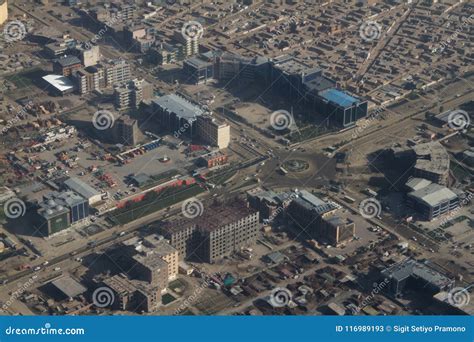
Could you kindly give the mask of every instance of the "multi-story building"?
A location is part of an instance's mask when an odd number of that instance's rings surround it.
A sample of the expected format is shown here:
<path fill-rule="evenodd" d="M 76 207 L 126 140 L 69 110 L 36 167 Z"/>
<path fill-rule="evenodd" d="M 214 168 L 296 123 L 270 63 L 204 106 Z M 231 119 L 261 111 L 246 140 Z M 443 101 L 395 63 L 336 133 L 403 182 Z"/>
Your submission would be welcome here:
<path fill-rule="evenodd" d="M 199 34 L 198 34 L 193 37 L 192 37 L 188 35 L 183 35 L 181 31 L 182 30 L 176 30 L 174 33 L 174 39 L 178 42 L 182 44 L 183 44 L 184 49 L 182 51 L 183 55 L 181 59 L 184 59 L 191 56 L 195 55 L 199 53 L 199 42 L 200 38 Z"/>
<path fill-rule="evenodd" d="M 145 27 L 146 26 L 140 25 L 133 26 L 129 26 L 125 27 L 123 32 L 124 38 L 125 43 L 133 47 L 133 49 L 139 52 L 145 53 L 152 47 L 155 42 L 154 35 L 149 32 L 150 30 Z"/>
<path fill-rule="evenodd" d="M 454 211 L 459 207 L 459 196 L 452 191 L 444 186 L 434 183 L 429 182 L 417 190 L 408 193 L 407 200 L 407 205 L 411 208 L 417 211 L 423 220 L 431 221 L 441 216 Z"/>
<path fill-rule="evenodd" d="M 182 135 L 190 137 L 195 137 L 197 132 L 197 125 L 196 121 L 198 117 L 204 114 L 204 110 L 195 104 L 176 94 L 170 94 L 152 100 L 151 107 L 151 112 L 156 114 L 157 120 L 161 127 L 170 131 L 180 132 L 180 136 Z"/>
<path fill-rule="evenodd" d="M 164 223 L 160 228 L 160 231 L 163 235 L 169 242 L 172 246 L 178 250 L 179 257 L 181 260 L 187 258 L 192 257 L 195 252 L 195 247 L 197 243 L 197 228 L 196 223 L 188 220 L 177 220 Z"/>
<path fill-rule="evenodd" d="M 89 206 L 96 204 L 102 200 L 102 193 L 98 191 L 91 186 L 80 179 L 75 177 L 71 177 L 64 181 L 64 188 L 71 190 L 79 195 L 88 201 Z"/>
<path fill-rule="evenodd" d="M 119 274 L 103 280 L 102 285 L 107 287 L 112 290 L 114 294 L 111 308 L 116 310 L 140 312 L 144 311 L 147 312 L 153 312 L 161 305 L 161 289 L 159 287 L 155 287 L 137 280 L 131 280 L 124 274 Z"/>
<path fill-rule="evenodd" d="M 187 82 L 194 84 L 205 84 L 210 81 L 215 80 L 215 60 L 211 57 L 208 59 L 204 53 L 203 55 L 192 57 L 184 61 L 183 66 L 183 71 L 187 78 Z"/>
<path fill-rule="evenodd" d="M 146 247 L 150 248 L 151 252 L 156 254 L 162 258 L 168 265 L 168 280 L 172 280 L 176 278 L 178 274 L 179 270 L 179 254 L 178 250 L 171 245 L 165 240 L 156 240 L 150 236 L 145 238 L 143 243 Z"/>
<path fill-rule="evenodd" d="M 114 85 L 129 81 L 131 78 L 131 69 L 129 64 L 124 60 L 114 60 L 98 65 L 98 67 L 103 68 L 104 72 L 105 81 L 103 86 L 107 88 L 109 87 L 113 87 Z"/>
<path fill-rule="evenodd" d="M 300 228 L 308 237 L 337 246 L 339 244 L 352 238 L 355 233 L 355 223 L 348 218 L 344 218 L 337 212 L 338 208 L 334 203 L 324 201 L 305 190 L 301 190 L 296 193 L 296 198 L 292 200 L 288 208 L 287 215 L 289 219 L 295 221 Z"/>
<path fill-rule="evenodd" d="M 0 26 L 8 20 L 8 1 L 6 0 L 0 0 Z"/>
<path fill-rule="evenodd" d="M 247 191 L 247 198 L 249 205 L 260 212 L 260 219 L 265 220 L 278 215 L 278 208 L 282 208 L 281 210 L 282 212 L 284 208 L 280 205 L 282 204 L 279 200 L 278 195 L 274 192 L 270 190 L 265 190 L 259 187 Z"/>
<path fill-rule="evenodd" d="M 333 123 L 341 127 L 353 126 L 357 120 L 366 117 L 368 110 L 368 105 L 366 101 L 338 88 L 337 83 L 324 75 L 322 69 L 313 67 L 291 56 L 283 55 L 270 60 L 259 56 L 251 58 L 227 52 L 213 51 L 188 60 L 183 65 L 183 70 L 189 77 L 190 83 L 205 83 L 213 78 L 220 81 L 259 84 L 271 90 L 276 93 L 286 97 L 292 102 L 304 105 L 308 110 L 308 115 L 315 113 L 321 114 L 325 117 L 327 124 Z M 214 63 L 213 68 L 210 63 Z"/>
<path fill-rule="evenodd" d="M 88 68 L 80 69 L 74 72 L 73 76 L 74 76 L 76 82 L 76 86 L 78 90 L 81 95 L 90 93 L 97 90 L 100 90 L 100 83 L 99 74 L 96 68 Z"/>
<path fill-rule="evenodd" d="M 56 74 L 59 74 L 63 76 L 69 76 L 73 74 L 73 72 L 81 68 L 82 66 L 81 62 L 78 57 L 71 55 L 69 56 L 62 57 L 54 61 L 53 65 L 53 69 Z"/>
<path fill-rule="evenodd" d="M 333 214 L 322 218 L 321 225 L 319 229 L 320 233 L 319 236 L 324 238 L 330 245 L 336 246 L 343 242 L 347 241 L 351 239 L 355 236 L 355 223 L 349 218 L 341 216 L 337 214 Z"/>
<path fill-rule="evenodd" d="M 454 280 L 449 278 L 437 270 L 429 264 L 417 262 L 416 260 L 408 259 L 381 270 L 380 274 L 382 279 L 385 279 L 389 281 L 386 291 L 390 294 L 397 297 L 402 295 L 406 288 L 412 291 L 422 291 L 423 293 L 433 295 L 442 291 L 449 291 L 454 285 Z"/>
<path fill-rule="evenodd" d="M 416 162 L 413 175 L 420 178 L 424 178 L 441 185 L 447 185 L 450 169 L 450 160 L 448 152 L 440 142 L 429 142 L 431 143 L 421 144 L 413 146 L 413 150 L 416 156 Z"/>
<path fill-rule="evenodd" d="M 40 232 L 45 236 L 49 236 L 59 232 L 66 229 L 70 227 L 70 210 L 56 203 L 54 200 L 50 199 L 39 204 L 39 208 L 37 212 L 38 216 L 38 227 Z"/>
<path fill-rule="evenodd" d="M 63 192 L 53 192 L 48 194 L 44 196 L 44 201 L 47 202 L 52 201 L 58 205 L 63 207 L 69 209 L 69 213 L 70 225 L 85 219 L 89 216 L 89 205 L 88 201 L 81 196 L 72 191 L 65 191 Z"/>
<path fill-rule="evenodd" d="M 216 66 L 215 69 L 215 77 L 222 81 L 244 83 L 258 83 L 262 85 L 269 85 L 271 68 L 270 59 L 258 56 L 250 58 L 227 52 L 219 53 L 221 52 L 214 52 Z"/>
<path fill-rule="evenodd" d="M 212 263 L 235 252 L 240 251 L 242 247 L 249 246 L 256 243 L 260 226 L 259 221 L 259 212 L 250 208 L 242 202 L 234 202 L 231 206 L 223 205 L 217 205 L 206 209 L 210 214 L 201 217 L 198 224 L 198 231 L 200 243 L 198 247 L 198 253 L 201 259 L 206 262 Z"/>
<path fill-rule="evenodd" d="M 230 125 L 225 122 L 220 122 L 215 118 L 207 114 L 197 117 L 197 137 L 201 140 L 206 144 L 217 147 L 220 149 L 228 148 L 230 141 Z"/>
<path fill-rule="evenodd" d="M 168 278 L 169 274 L 168 269 L 168 263 L 162 259 L 162 258 L 159 254 L 152 252 L 147 252 L 135 255 L 132 257 L 133 261 L 133 267 L 129 268 L 131 269 L 130 274 L 135 278 L 146 282 L 152 285 L 160 288 L 165 289 L 168 283 Z"/>
<path fill-rule="evenodd" d="M 160 228 L 162 234 L 170 240 L 170 244 L 177 248 L 183 258 L 192 258 L 200 261 L 209 262 L 213 262 L 224 257 L 240 250 L 242 247 L 251 245 L 256 242 L 260 225 L 258 211 L 250 208 L 242 201 L 232 202 L 232 205 L 216 204 L 206 209 L 203 215 L 190 222 L 184 223 L 180 221 L 171 222 L 164 225 Z"/>
<path fill-rule="evenodd" d="M 141 102 L 150 100 L 153 96 L 153 86 L 149 83 L 144 80 L 140 80 L 134 79 L 134 80 L 118 85 L 114 87 L 114 104 L 118 110 L 125 110 L 131 108 L 138 108 Z"/>
<path fill-rule="evenodd" d="M 86 67 L 92 66 L 98 64 L 101 58 L 100 49 L 98 45 L 80 45 L 82 46 L 77 46 L 76 49 L 83 65 Z"/>
<path fill-rule="evenodd" d="M 409 148 L 405 147 L 393 147 L 390 149 L 394 162 L 395 163 L 402 166 L 402 168 L 413 168 L 412 175 L 417 178 L 422 178 L 441 185 L 447 185 L 450 171 L 450 161 L 449 154 L 441 143 L 436 141 L 437 142 L 432 142 L 415 145 Z"/>
<path fill-rule="evenodd" d="M 138 121 L 129 117 L 128 115 L 123 115 L 116 120 L 113 126 L 109 129 L 114 142 L 119 143 L 126 145 L 133 146 L 137 144 L 139 139 L 138 134 L 139 134 Z"/>

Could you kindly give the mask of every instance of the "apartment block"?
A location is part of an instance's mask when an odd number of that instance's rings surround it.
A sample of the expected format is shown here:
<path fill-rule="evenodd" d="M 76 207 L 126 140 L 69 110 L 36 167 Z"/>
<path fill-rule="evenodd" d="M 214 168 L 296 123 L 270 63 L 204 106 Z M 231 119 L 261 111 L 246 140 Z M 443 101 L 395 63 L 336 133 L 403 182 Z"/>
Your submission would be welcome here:
<path fill-rule="evenodd" d="M 200 140 L 207 144 L 223 149 L 228 147 L 230 142 L 230 126 L 228 123 L 219 121 L 215 118 L 210 115 L 202 115 L 197 118 L 197 134 Z"/>

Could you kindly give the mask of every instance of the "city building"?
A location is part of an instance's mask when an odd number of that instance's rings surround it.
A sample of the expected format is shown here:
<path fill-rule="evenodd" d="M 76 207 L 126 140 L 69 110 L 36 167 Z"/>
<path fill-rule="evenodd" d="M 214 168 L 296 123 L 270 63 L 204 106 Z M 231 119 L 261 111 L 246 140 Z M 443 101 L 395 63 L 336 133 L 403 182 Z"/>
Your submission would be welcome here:
<path fill-rule="evenodd" d="M 76 82 L 76 87 L 81 95 L 90 93 L 97 90 L 100 90 L 100 83 L 99 74 L 96 68 L 90 67 L 80 69 L 74 72 L 73 75 Z"/>
<path fill-rule="evenodd" d="M 447 185 L 450 168 L 450 160 L 448 152 L 440 142 L 431 142 L 429 143 L 416 145 L 412 148 L 414 152 L 416 160 L 413 174 L 415 177 L 424 178 L 441 185 Z"/>
<path fill-rule="evenodd" d="M 214 60 L 216 64 L 215 69 L 215 76 L 218 80 L 226 82 L 253 83 L 258 83 L 265 86 L 270 84 L 270 73 L 271 69 L 270 59 L 258 56 L 254 57 L 246 57 L 228 52 L 215 52 L 215 56 Z"/>
<path fill-rule="evenodd" d="M 60 75 L 47 75 L 42 77 L 43 81 L 47 84 L 49 90 L 55 95 L 62 96 L 74 92 L 75 88 L 74 83 L 67 77 Z"/>
<path fill-rule="evenodd" d="M 226 165 L 228 162 L 228 156 L 224 153 L 220 151 L 215 151 L 217 152 L 212 152 L 200 157 L 198 161 L 198 164 L 203 167 L 212 168 L 218 166 Z"/>
<path fill-rule="evenodd" d="M 330 215 L 323 217 L 321 221 L 320 232 L 320 236 L 324 238 L 330 245 L 337 246 L 342 242 L 347 241 L 351 239 L 355 236 L 355 224 L 350 218 L 346 217 L 342 217 L 340 213 Z"/>
<path fill-rule="evenodd" d="M 119 110 L 124 110 L 132 108 L 138 108 L 141 102 L 151 100 L 153 96 L 153 85 L 143 80 L 134 79 L 128 82 L 116 85 L 114 88 L 114 101 L 115 107 Z"/>
<path fill-rule="evenodd" d="M 101 285 L 113 290 L 113 302 L 110 308 L 117 310 L 139 312 L 152 312 L 157 310 L 161 304 L 161 289 L 136 280 L 131 280 L 124 274 L 118 274 L 108 278 L 104 279 Z"/>
<path fill-rule="evenodd" d="M 74 47 L 73 53 L 77 55 L 80 59 L 84 67 L 94 66 L 94 65 L 98 64 L 101 58 L 100 49 L 98 45 L 83 44 L 79 44 Z"/>
<path fill-rule="evenodd" d="M 53 192 L 48 194 L 44 196 L 44 201 L 47 202 L 51 201 L 62 207 L 69 209 L 69 214 L 70 224 L 76 223 L 88 218 L 89 214 L 89 205 L 88 201 L 81 196 L 72 191 L 66 191 L 62 192 Z"/>
<path fill-rule="evenodd" d="M 278 215 L 277 212 L 280 207 L 280 202 L 276 193 L 270 190 L 266 190 L 260 187 L 258 187 L 247 191 L 247 199 L 251 207 L 259 211 L 260 215 L 260 219 L 267 220 L 273 217 Z"/>
<path fill-rule="evenodd" d="M 208 114 L 204 115 L 198 116 L 197 121 L 197 137 L 201 140 L 206 144 L 223 149 L 228 147 L 230 142 L 230 125 L 226 122 L 221 122 L 217 119 Z"/>
<path fill-rule="evenodd" d="M 386 289 L 387 292 L 396 297 L 400 297 L 407 288 L 413 291 L 421 291 L 427 294 L 429 293 L 433 295 L 442 291 L 448 291 L 454 286 L 454 280 L 450 279 L 426 263 L 422 263 L 412 259 L 408 259 L 384 269 L 380 272 L 383 279 L 388 279 L 389 283 Z"/>
<path fill-rule="evenodd" d="M 179 272 L 179 254 L 178 250 L 171 245 L 165 240 L 157 240 L 149 236 L 144 239 L 143 244 L 147 247 L 154 253 L 163 259 L 168 265 L 168 281 L 175 280 Z"/>
<path fill-rule="evenodd" d="M 231 206 L 225 205 L 216 205 L 206 209 L 206 215 L 201 216 L 198 223 L 198 239 L 201 243 L 197 246 L 199 259 L 205 262 L 212 263 L 224 257 L 240 251 L 244 247 L 246 247 L 256 243 L 260 226 L 259 221 L 259 212 L 250 208 L 242 202 L 233 202 Z"/>
<path fill-rule="evenodd" d="M 337 205 L 333 203 L 324 201 L 305 190 L 297 191 L 297 196 L 290 204 L 287 211 L 287 216 L 292 220 L 296 222 L 298 227 L 305 232 L 308 237 L 336 246 L 352 238 L 355 233 L 355 223 L 347 217 L 342 217 Z"/>
<path fill-rule="evenodd" d="M 180 57 L 182 54 L 180 51 L 180 46 L 176 46 L 165 42 L 161 42 L 157 48 L 151 48 L 148 52 L 149 57 L 150 55 L 151 60 L 160 65 L 165 65 L 178 62 Z"/>
<path fill-rule="evenodd" d="M 151 252 L 146 252 L 139 254 L 133 256 L 131 261 L 130 274 L 136 279 L 144 281 L 163 290 L 165 289 L 168 283 L 169 274 L 168 269 L 168 263 L 162 259 L 162 257 L 158 254 L 153 251 Z"/>
<path fill-rule="evenodd" d="M 67 56 L 61 57 L 53 62 L 53 69 L 54 73 L 59 74 L 63 76 L 70 76 L 74 73 L 73 72 L 81 68 L 82 66 L 81 60 L 77 57 L 72 55 Z"/>
<path fill-rule="evenodd" d="M 187 82 L 194 84 L 205 84 L 210 81 L 215 80 L 215 63 L 213 58 L 206 58 L 204 54 L 187 59 L 183 63 L 183 71 L 187 78 Z"/>
<path fill-rule="evenodd" d="M 156 113 L 157 120 L 161 127 L 169 131 L 180 132 L 184 135 L 190 137 L 196 136 L 197 132 L 196 121 L 198 117 L 204 114 L 204 110 L 195 104 L 176 94 L 171 94 L 162 96 L 153 100 L 151 106 L 152 113 Z"/>
<path fill-rule="evenodd" d="M 191 83 L 206 83 L 211 80 L 216 79 L 222 82 L 233 82 L 259 84 L 264 87 L 272 90 L 275 94 L 280 94 L 290 100 L 290 104 L 294 103 L 303 104 L 308 110 L 308 116 L 318 113 L 324 117 L 328 125 L 332 123 L 340 127 L 354 126 L 356 121 L 367 116 L 368 110 L 368 102 L 338 88 L 337 83 L 324 75 L 323 70 L 317 67 L 313 67 L 292 56 L 284 55 L 271 59 L 258 56 L 250 58 L 228 52 L 212 51 L 189 59 L 183 63 L 183 70 Z"/>
<path fill-rule="evenodd" d="M 132 25 L 124 28 L 123 34 L 125 43 L 133 47 L 134 50 L 138 52 L 145 53 L 152 47 L 155 42 L 155 38 L 153 34 L 143 25 Z"/>
<path fill-rule="evenodd" d="M 139 135 L 138 121 L 135 119 L 133 119 L 127 115 L 122 115 L 116 120 L 114 124 L 110 129 L 112 135 L 112 139 L 116 142 L 122 144 L 132 146 L 136 145 L 138 142 Z"/>
<path fill-rule="evenodd" d="M 89 205 L 90 206 L 94 205 L 102 200 L 102 193 L 96 190 L 92 187 L 78 178 L 72 177 L 64 181 L 64 186 L 68 189 L 73 191 L 81 196 L 88 201 Z"/>
<path fill-rule="evenodd" d="M 3 25 L 8 19 L 8 1 L 6 0 L 0 0 L 0 25 Z"/>
<path fill-rule="evenodd" d="M 37 212 L 38 216 L 38 231 L 42 233 L 45 236 L 50 236 L 61 231 L 66 229 L 70 227 L 70 210 L 56 203 L 53 199 L 50 199 L 39 203 L 39 208 Z"/>
<path fill-rule="evenodd" d="M 200 38 L 199 34 L 197 34 L 193 37 L 192 37 L 188 35 L 182 35 L 184 34 L 180 30 L 176 30 L 173 37 L 176 41 L 182 44 L 184 48 L 182 52 L 182 59 L 195 55 L 199 53 L 199 42 Z"/>
<path fill-rule="evenodd" d="M 430 183 L 418 188 L 419 189 L 408 193 L 407 200 L 407 205 L 418 212 L 422 219 L 429 221 L 436 219 L 441 216 L 456 210 L 459 206 L 459 196 L 452 191 L 444 186 L 434 183 Z"/>
<path fill-rule="evenodd" d="M 113 87 L 115 85 L 126 82 L 131 80 L 131 69 L 129 64 L 125 60 L 117 59 L 118 60 L 113 60 L 100 64 L 96 67 L 104 69 L 104 76 L 105 80 L 104 85 L 105 88 Z"/>
<path fill-rule="evenodd" d="M 195 218 L 191 223 L 189 220 L 169 222 L 160 227 L 160 231 L 180 253 L 180 258 L 184 259 L 188 259 L 192 258 L 198 261 L 211 263 L 235 252 L 239 252 L 243 247 L 251 245 L 255 243 L 257 239 L 260 226 L 259 219 L 259 212 L 249 207 L 242 201 L 237 201 L 229 205 L 217 203 L 207 208 L 202 216 Z"/>
<path fill-rule="evenodd" d="M 197 225 L 193 221 L 182 219 L 184 220 L 169 221 L 162 224 L 159 228 L 161 233 L 169 242 L 172 246 L 178 250 L 179 258 L 181 260 L 192 257 L 196 253 L 195 247 L 198 243 L 197 236 Z"/>

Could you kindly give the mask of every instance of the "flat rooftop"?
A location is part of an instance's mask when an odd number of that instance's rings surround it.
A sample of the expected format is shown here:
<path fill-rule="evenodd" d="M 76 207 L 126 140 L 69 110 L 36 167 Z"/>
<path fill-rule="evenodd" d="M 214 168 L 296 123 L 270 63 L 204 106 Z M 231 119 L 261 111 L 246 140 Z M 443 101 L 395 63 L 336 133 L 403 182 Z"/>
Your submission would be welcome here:
<path fill-rule="evenodd" d="M 87 199 L 89 199 L 93 197 L 101 194 L 101 193 L 93 188 L 92 187 L 81 180 L 75 177 L 70 177 L 72 178 L 67 179 L 64 183 L 68 188 L 79 194 L 83 197 Z"/>
<path fill-rule="evenodd" d="M 274 67 L 287 74 L 292 75 L 297 74 L 301 75 L 302 74 L 309 74 L 321 70 L 318 68 L 314 68 L 298 60 L 291 56 L 281 56 L 273 59 Z"/>
<path fill-rule="evenodd" d="M 178 118 L 190 119 L 204 114 L 204 110 L 185 99 L 175 94 L 168 94 L 153 100 L 154 103 L 161 108 L 166 111 L 175 114 Z"/>
<path fill-rule="evenodd" d="M 329 89 L 327 89 L 319 93 L 320 96 L 328 101 L 336 104 L 344 108 L 350 107 L 357 103 L 361 102 L 360 101 L 359 99 L 344 92 L 340 90 L 333 88 Z"/>
<path fill-rule="evenodd" d="M 77 296 L 87 291 L 87 289 L 81 284 L 72 278 L 68 276 L 64 276 L 53 281 L 50 283 L 53 285 L 64 294 L 69 297 L 72 298 Z"/>
<path fill-rule="evenodd" d="M 434 183 L 432 183 L 414 192 L 409 193 L 409 195 L 417 200 L 426 204 L 433 207 L 450 200 L 455 200 L 458 196 L 454 192 L 447 188 L 441 185 Z"/>
<path fill-rule="evenodd" d="M 420 170 L 424 170 L 429 173 L 444 174 L 449 171 L 450 163 L 449 154 L 441 143 L 437 142 L 431 142 L 429 143 L 415 145 L 413 149 L 416 155 L 417 159 L 415 167 Z"/>
<path fill-rule="evenodd" d="M 382 273 L 384 275 L 395 279 L 398 281 L 403 281 L 409 277 L 414 276 L 420 278 L 429 283 L 437 286 L 441 288 L 453 281 L 447 277 L 439 272 L 428 265 L 418 262 L 412 259 L 410 259 L 392 266 L 386 269 Z"/>

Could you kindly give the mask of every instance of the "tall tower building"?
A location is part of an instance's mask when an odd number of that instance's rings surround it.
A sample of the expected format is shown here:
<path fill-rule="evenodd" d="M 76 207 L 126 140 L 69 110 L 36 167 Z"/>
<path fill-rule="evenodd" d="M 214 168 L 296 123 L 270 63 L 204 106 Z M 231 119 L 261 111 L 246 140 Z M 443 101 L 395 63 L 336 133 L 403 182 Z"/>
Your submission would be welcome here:
<path fill-rule="evenodd" d="M 4 24 L 7 21 L 8 17 L 8 5 L 7 0 L 0 0 L 0 25 Z"/>

